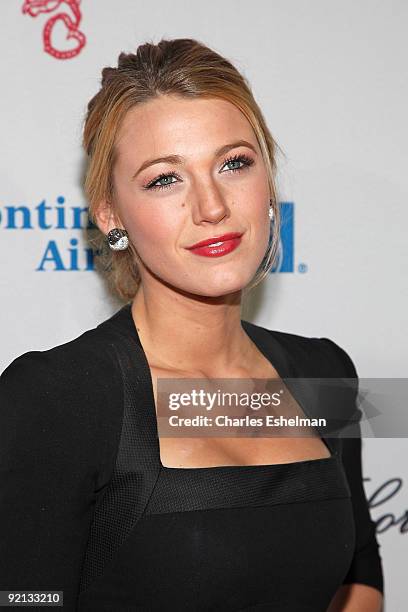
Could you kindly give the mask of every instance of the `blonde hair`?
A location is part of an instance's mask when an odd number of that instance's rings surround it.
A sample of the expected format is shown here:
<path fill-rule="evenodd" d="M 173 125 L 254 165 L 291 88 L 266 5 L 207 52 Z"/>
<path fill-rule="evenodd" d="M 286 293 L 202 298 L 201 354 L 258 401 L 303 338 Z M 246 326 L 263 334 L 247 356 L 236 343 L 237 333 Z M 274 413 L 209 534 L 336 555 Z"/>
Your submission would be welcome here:
<path fill-rule="evenodd" d="M 260 283 L 273 266 L 278 251 L 280 228 L 280 216 L 276 184 L 276 144 L 266 124 L 264 117 L 253 96 L 249 83 L 229 61 L 197 40 L 187 38 L 162 40 L 156 44 L 147 42 L 139 46 L 134 53 L 120 53 L 117 68 L 105 67 L 102 71 L 101 88 L 88 103 L 83 130 L 83 146 L 88 157 L 84 188 L 89 207 L 89 219 L 96 225 L 95 214 L 99 204 L 104 199 L 109 202 L 114 214 L 113 181 L 113 172 L 116 156 L 115 143 L 118 132 L 125 115 L 131 108 L 165 94 L 191 98 L 220 98 L 233 104 L 244 114 L 255 132 L 267 170 L 274 221 L 268 248 L 262 262 L 253 278 L 244 291 L 248 291 Z M 140 284 L 140 274 L 131 248 L 121 251 L 112 251 L 108 246 L 106 236 L 100 231 L 91 242 L 96 248 L 96 261 L 102 268 L 112 289 L 124 300 L 132 300 Z"/>

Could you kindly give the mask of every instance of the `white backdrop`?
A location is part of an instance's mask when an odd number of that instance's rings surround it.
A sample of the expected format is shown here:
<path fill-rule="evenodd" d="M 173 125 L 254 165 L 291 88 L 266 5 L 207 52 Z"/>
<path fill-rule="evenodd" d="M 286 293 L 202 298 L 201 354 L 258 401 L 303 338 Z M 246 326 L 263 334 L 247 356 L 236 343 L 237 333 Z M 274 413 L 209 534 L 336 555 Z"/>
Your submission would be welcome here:
<path fill-rule="evenodd" d="M 272 273 L 254 294 L 244 310 L 245 317 L 265 327 L 311 336 L 328 337 L 339 343 L 351 356 L 361 377 L 405 377 L 407 372 L 407 322 L 408 302 L 406 229 L 408 222 L 407 46 L 408 4 L 402 0 L 322 0 L 206 1 L 158 0 L 148 4 L 134 0 L 69 0 L 1 0 L 1 123 L 2 153 L 0 197 L 1 319 L 0 372 L 18 355 L 29 350 L 42 350 L 69 340 L 102 321 L 122 305 L 107 295 L 102 279 L 91 269 L 87 269 L 84 213 L 80 224 L 72 208 L 87 207 L 81 187 L 82 168 L 81 129 L 87 101 L 99 88 L 101 68 L 115 64 L 120 51 L 132 51 L 143 41 L 192 36 L 225 55 L 248 77 L 273 134 L 285 154 L 280 162 L 280 200 L 289 203 L 294 219 L 293 271 Z M 406 568 L 408 539 L 407 438 L 394 439 L 363 439 L 365 489 L 370 499 L 372 518 L 377 521 L 385 574 L 386 612 L 407 610 Z M 65 40 L 69 26 L 76 38 Z M 72 58 L 63 58 L 69 48 L 73 49 Z M 51 53 L 44 50 L 44 41 L 51 46 Z"/>

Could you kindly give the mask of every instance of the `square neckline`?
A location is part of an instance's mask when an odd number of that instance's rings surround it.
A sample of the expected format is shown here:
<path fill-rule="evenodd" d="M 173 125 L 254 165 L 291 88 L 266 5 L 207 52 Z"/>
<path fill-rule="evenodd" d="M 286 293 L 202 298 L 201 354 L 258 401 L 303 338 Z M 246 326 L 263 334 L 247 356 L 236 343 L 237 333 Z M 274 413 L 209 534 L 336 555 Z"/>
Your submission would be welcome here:
<path fill-rule="evenodd" d="M 274 469 L 283 469 L 290 466 L 294 468 L 301 468 L 316 464 L 331 465 L 337 458 L 335 451 L 322 436 L 318 436 L 330 453 L 330 457 L 323 457 L 292 462 L 259 464 L 249 464 L 190 467 L 175 467 L 165 466 L 162 462 L 160 454 L 160 441 L 154 395 L 153 380 L 150 367 L 131 310 L 132 302 L 129 302 L 118 311 L 118 315 L 122 314 L 126 316 L 125 322 L 128 331 L 138 346 L 143 363 L 142 367 L 148 384 L 148 408 L 152 415 L 156 432 L 157 446 L 157 458 L 159 466 L 162 471 L 173 471 L 189 473 L 198 472 L 209 472 L 214 470 L 251 471 Z M 241 325 L 245 333 L 274 368 L 281 379 L 296 377 L 296 368 L 281 343 L 274 336 L 275 344 L 264 342 L 264 336 L 258 331 L 263 329 L 241 318 Z M 308 413 L 304 410 L 303 403 L 295 397 L 306 417 Z M 272 330 L 265 330 L 270 332 L 273 337 Z"/>

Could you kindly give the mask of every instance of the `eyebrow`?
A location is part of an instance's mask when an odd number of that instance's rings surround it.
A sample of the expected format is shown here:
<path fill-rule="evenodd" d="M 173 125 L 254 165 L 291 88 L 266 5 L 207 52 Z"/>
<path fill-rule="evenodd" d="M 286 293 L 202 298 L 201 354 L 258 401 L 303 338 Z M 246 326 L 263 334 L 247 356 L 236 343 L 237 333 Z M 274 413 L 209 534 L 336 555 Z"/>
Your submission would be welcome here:
<path fill-rule="evenodd" d="M 185 162 L 185 158 L 179 155 L 171 154 L 173 155 L 169 155 L 147 160 L 143 163 L 132 177 L 131 180 L 135 179 L 139 173 L 146 169 L 149 166 L 161 163 L 169 163 L 179 165 L 183 164 Z M 213 157 L 217 157 L 226 153 L 230 150 L 238 147 L 243 146 L 247 147 L 253 150 L 254 153 L 257 154 L 256 148 L 249 142 L 242 139 L 235 142 L 224 145 L 216 150 Z"/>

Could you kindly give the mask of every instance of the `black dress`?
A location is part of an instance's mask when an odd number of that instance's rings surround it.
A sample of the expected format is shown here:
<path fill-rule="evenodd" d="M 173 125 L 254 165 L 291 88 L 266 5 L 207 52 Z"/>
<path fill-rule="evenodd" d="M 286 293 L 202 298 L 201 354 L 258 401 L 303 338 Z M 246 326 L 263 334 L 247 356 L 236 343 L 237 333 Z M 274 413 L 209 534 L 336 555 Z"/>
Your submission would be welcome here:
<path fill-rule="evenodd" d="M 70 342 L 45 351 L 31 351 L 15 359 L 1 376 L 0 539 L 4 548 L 0 556 L 0 590 L 64 590 L 64 610 L 128 612 L 136 610 L 218 611 L 265 610 L 280 612 L 325 612 L 339 585 L 354 582 L 370 585 L 383 592 L 383 575 L 379 549 L 362 484 L 361 461 L 361 438 L 323 438 L 331 457 L 283 464 L 200 468 L 168 468 L 161 465 L 152 383 L 148 365 L 128 304 L 109 319 Z M 310 338 L 269 330 L 242 320 L 246 332 L 282 377 L 358 377 L 351 359 L 336 343 L 324 338 Z M 297 398 L 307 415 L 314 411 L 307 394 Z M 345 398 L 344 411 L 355 412 L 355 392 Z"/>

